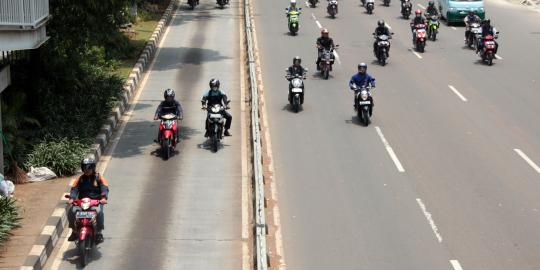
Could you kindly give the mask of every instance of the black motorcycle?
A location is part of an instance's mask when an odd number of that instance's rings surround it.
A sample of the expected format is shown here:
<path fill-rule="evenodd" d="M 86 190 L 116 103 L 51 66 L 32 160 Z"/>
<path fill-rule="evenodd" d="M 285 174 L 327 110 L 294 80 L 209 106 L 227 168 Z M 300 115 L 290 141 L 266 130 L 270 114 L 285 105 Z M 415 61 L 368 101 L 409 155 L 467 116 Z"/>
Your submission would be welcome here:
<path fill-rule="evenodd" d="M 217 3 L 222 10 L 225 6 L 226 5 L 230 4 L 229 3 L 229 0 L 217 0 Z"/>
<path fill-rule="evenodd" d="M 334 49 L 336 49 L 337 49 L 339 45 L 335 45 L 333 49 L 327 50 L 328 49 L 323 49 L 320 62 L 319 65 L 319 69 L 323 78 L 326 80 L 329 78 L 329 74 L 332 69 L 332 66 L 334 62 Z"/>
<path fill-rule="evenodd" d="M 376 41 L 376 45 L 375 56 L 377 59 L 380 65 L 385 66 L 387 61 L 387 59 L 389 56 L 390 43 L 389 39 L 391 39 L 391 36 L 386 35 L 382 35 L 376 36 L 374 32 L 373 34 Z"/>
<path fill-rule="evenodd" d="M 290 81 L 289 86 L 289 90 L 288 99 L 289 103 L 294 111 L 297 113 L 303 103 L 304 99 L 304 85 L 303 80 L 306 79 L 306 72 L 302 75 L 297 74 L 293 75 L 287 73 L 286 78 Z M 288 72 L 288 68 L 286 71 Z"/>
<path fill-rule="evenodd" d="M 331 18 L 335 18 L 338 12 L 338 4 L 337 0 L 329 0 L 328 2 L 327 11 Z"/>
<path fill-rule="evenodd" d="M 191 10 L 192 8 L 192 10 L 199 4 L 199 0 L 188 0 L 188 4 Z"/>
<path fill-rule="evenodd" d="M 219 143 L 223 139 L 223 135 L 224 127 L 226 120 L 222 113 L 227 108 L 219 104 L 215 104 L 208 108 L 202 108 L 208 111 L 207 117 L 208 135 L 211 145 L 213 151 L 216 152 L 218 151 Z"/>
<path fill-rule="evenodd" d="M 412 10 L 412 5 L 410 1 L 403 1 L 401 5 L 401 13 L 403 18 L 408 20 L 411 14 Z"/>
<path fill-rule="evenodd" d="M 359 89 L 356 85 L 353 85 L 353 89 L 355 93 L 355 108 L 357 115 L 358 119 L 367 127 L 371 123 L 371 119 L 370 110 L 372 109 L 373 103 L 372 101 L 373 99 L 370 92 L 370 87 L 364 86 Z"/>
<path fill-rule="evenodd" d="M 315 8 L 317 3 L 318 3 L 318 0 L 309 0 L 309 3 L 310 7 Z"/>
<path fill-rule="evenodd" d="M 366 0 L 365 5 L 366 11 L 368 14 L 372 14 L 375 7 L 374 0 Z"/>

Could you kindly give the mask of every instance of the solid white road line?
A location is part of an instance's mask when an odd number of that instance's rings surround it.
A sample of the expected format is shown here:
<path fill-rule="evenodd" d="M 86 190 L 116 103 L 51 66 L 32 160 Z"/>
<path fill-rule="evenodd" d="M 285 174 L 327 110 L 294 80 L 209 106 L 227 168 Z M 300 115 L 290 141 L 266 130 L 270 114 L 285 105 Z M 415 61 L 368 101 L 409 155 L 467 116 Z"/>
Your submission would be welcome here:
<path fill-rule="evenodd" d="M 517 148 L 513 150 L 528 163 L 536 172 L 540 174 L 540 167 L 536 164 L 524 153 L 519 149 L 518 150 Z"/>
<path fill-rule="evenodd" d="M 504 58 L 496 54 L 495 57 L 500 60 L 501 60 Z"/>
<path fill-rule="evenodd" d="M 458 260 L 450 260 L 450 262 L 452 265 L 454 269 L 455 270 L 463 270 Z"/>
<path fill-rule="evenodd" d="M 395 164 L 396 167 L 399 172 L 405 172 L 405 170 L 394 151 L 385 138 L 381 130 L 377 125 L 375 128 L 388 153 Z"/>
<path fill-rule="evenodd" d="M 426 9 L 424 6 L 418 3 L 417 5 L 421 8 L 424 9 Z"/>
<path fill-rule="evenodd" d="M 462 100 L 462 101 L 467 102 L 467 100 L 454 86 L 450 85 L 447 86 Z"/>
<path fill-rule="evenodd" d="M 451 29 L 456 30 L 457 30 L 457 28 L 453 26 L 451 26 Z"/>
<path fill-rule="evenodd" d="M 412 51 L 414 55 L 415 54 L 419 59 L 423 59 L 423 57 L 413 49 Z"/>
<path fill-rule="evenodd" d="M 428 221 L 439 243 L 441 243 L 443 239 L 442 240 L 442 236 L 439 234 L 438 229 L 433 219 L 432 218 L 431 213 L 428 212 L 425 205 L 420 198 L 417 198 L 416 200 L 422 211 L 424 215 Z"/>
<path fill-rule="evenodd" d="M 340 66 L 341 64 L 340 58 L 337 52 L 335 51 L 333 51 L 333 53 L 335 57 L 335 58 L 337 61 Z"/>
<path fill-rule="evenodd" d="M 318 20 L 316 21 L 315 21 L 319 29 L 323 28 L 322 27 L 322 26 Z"/>

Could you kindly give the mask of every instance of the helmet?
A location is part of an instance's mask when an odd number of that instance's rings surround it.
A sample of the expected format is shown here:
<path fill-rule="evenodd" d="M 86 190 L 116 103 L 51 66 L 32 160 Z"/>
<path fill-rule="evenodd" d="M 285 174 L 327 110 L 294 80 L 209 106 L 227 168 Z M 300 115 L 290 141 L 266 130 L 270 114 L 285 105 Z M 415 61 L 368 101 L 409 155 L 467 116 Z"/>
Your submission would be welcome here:
<path fill-rule="evenodd" d="M 385 24 L 384 20 L 379 20 L 377 23 L 379 27 L 381 27 L 385 26 Z"/>
<path fill-rule="evenodd" d="M 293 64 L 297 65 L 296 64 L 300 65 L 301 63 L 301 58 L 299 56 L 295 56 L 293 59 Z"/>
<path fill-rule="evenodd" d="M 324 28 L 321 30 L 321 35 L 324 37 L 328 37 L 329 33 L 328 29 Z"/>
<path fill-rule="evenodd" d="M 211 90 L 215 90 L 219 89 L 220 85 L 220 81 L 217 79 L 211 79 L 209 83 L 209 85 Z"/>
<path fill-rule="evenodd" d="M 367 71 L 367 64 L 363 62 L 359 64 L 358 65 L 359 72 L 364 73 Z"/>
<path fill-rule="evenodd" d="M 428 6 L 433 7 L 434 5 L 434 1 L 429 1 L 428 4 Z"/>
<path fill-rule="evenodd" d="M 488 25 L 490 24 L 490 19 L 485 19 L 483 22 Z"/>
<path fill-rule="evenodd" d="M 169 88 L 168 90 L 167 88 L 164 92 L 164 97 L 166 100 L 169 96 L 170 97 L 174 99 L 175 95 L 175 91 L 174 90 Z"/>
<path fill-rule="evenodd" d="M 474 10 L 469 10 L 468 13 L 470 16 L 476 15 L 475 14 Z"/>
<path fill-rule="evenodd" d="M 81 169 L 83 173 L 88 169 L 90 169 L 94 172 L 95 172 L 96 166 L 96 162 L 94 159 L 90 158 L 84 158 L 81 162 Z"/>
<path fill-rule="evenodd" d="M 419 9 L 418 8 L 415 12 L 415 15 L 418 16 L 422 14 L 422 11 Z"/>
<path fill-rule="evenodd" d="M 296 0 L 290 0 L 290 6 L 295 7 L 296 5 Z"/>

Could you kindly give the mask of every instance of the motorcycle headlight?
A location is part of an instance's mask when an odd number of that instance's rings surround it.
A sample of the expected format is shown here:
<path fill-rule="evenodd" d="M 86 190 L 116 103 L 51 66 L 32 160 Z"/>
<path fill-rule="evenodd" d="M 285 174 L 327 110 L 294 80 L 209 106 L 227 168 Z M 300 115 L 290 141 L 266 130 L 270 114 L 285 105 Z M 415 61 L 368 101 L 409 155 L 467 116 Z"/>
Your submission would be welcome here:
<path fill-rule="evenodd" d="M 367 91 L 362 91 L 361 94 L 361 99 L 363 100 L 367 100 L 368 98 L 368 96 Z"/>
<path fill-rule="evenodd" d="M 292 86 L 295 88 L 301 88 L 302 84 L 302 81 L 300 79 L 296 78 L 292 80 Z"/>
<path fill-rule="evenodd" d="M 214 113 L 219 113 L 220 109 L 218 106 L 215 106 L 211 108 L 211 111 Z"/>
<path fill-rule="evenodd" d="M 81 204 L 81 208 L 84 210 L 88 210 L 90 207 L 90 201 L 86 201 L 88 202 L 82 202 Z"/>

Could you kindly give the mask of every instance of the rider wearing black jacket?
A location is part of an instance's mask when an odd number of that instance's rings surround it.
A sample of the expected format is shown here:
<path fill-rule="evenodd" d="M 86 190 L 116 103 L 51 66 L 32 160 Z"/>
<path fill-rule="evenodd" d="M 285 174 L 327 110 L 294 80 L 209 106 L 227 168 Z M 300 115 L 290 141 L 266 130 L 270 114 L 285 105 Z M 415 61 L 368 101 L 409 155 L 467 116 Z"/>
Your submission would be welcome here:
<path fill-rule="evenodd" d="M 211 79 L 209 83 L 210 89 L 203 96 L 201 102 L 203 107 L 208 109 L 215 104 L 219 104 L 227 108 L 229 102 L 226 94 L 219 89 L 220 85 L 220 81 L 217 79 Z M 231 126 L 232 122 L 232 117 L 226 110 L 222 110 L 221 113 L 226 120 L 225 127 L 224 136 L 231 136 L 229 130 Z M 209 137 L 209 132 L 208 119 L 205 122 L 205 137 Z"/>
<path fill-rule="evenodd" d="M 428 18 L 434 15 L 439 15 L 438 12 L 437 8 L 435 6 L 433 1 L 429 1 L 428 3 L 428 7 L 426 9 L 425 13 Z"/>
<path fill-rule="evenodd" d="M 295 76 L 298 76 L 303 77 L 307 72 L 307 70 L 301 66 L 301 57 L 297 56 L 293 58 L 293 65 L 288 68 L 287 73 L 287 78 L 290 82 Z M 291 90 L 293 89 L 292 84 L 289 84 L 289 88 L 288 101 L 291 102 L 292 94 Z M 302 93 L 300 100 L 301 100 L 301 104 L 303 104 L 304 97 Z M 303 89 L 303 84 L 302 87 Z"/>
<path fill-rule="evenodd" d="M 318 57 L 316 62 L 317 70 L 320 70 L 319 64 L 322 56 L 323 49 L 330 50 L 334 48 L 335 47 L 333 39 L 329 37 L 329 31 L 325 28 L 321 30 L 321 37 L 318 38 L 316 42 L 318 50 Z"/>
<path fill-rule="evenodd" d="M 494 37 L 498 34 L 498 32 L 490 23 L 490 19 L 486 19 L 482 22 L 481 26 L 482 36 L 482 40 L 480 40 L 479 45 L 476 52 L 478 53 L 483 47 L 484 45 L 484 40 L 487 35 L 490 35 Z M 498 48 L 498 43 L 493 39 L 495 46 L 494 52 L 496 55 Z"/>
<path fill-rule="evenodd" d="M 389 28 L 386 25 L 384 21 L 385 20 L 379 20 L 378 23 L 378 25 L 374 32 L 375 36 L 375 41 L 373 45 L 373 49 L 376 56 L 377 54 L 377 48 L 378 42 L 377 37 L 381 35 L 386 35 L 390 38 L 391 33 L 390 32 Z M 390 49 L 390 45 L 389 44 L 387 53 L 388 53 Z"/>

